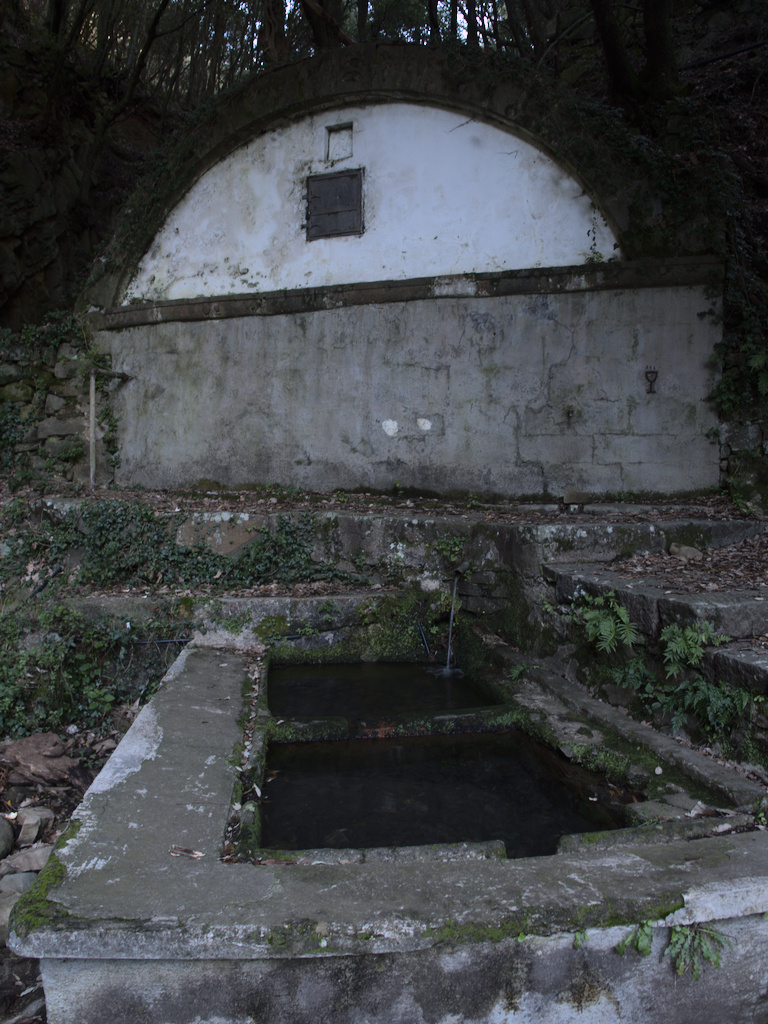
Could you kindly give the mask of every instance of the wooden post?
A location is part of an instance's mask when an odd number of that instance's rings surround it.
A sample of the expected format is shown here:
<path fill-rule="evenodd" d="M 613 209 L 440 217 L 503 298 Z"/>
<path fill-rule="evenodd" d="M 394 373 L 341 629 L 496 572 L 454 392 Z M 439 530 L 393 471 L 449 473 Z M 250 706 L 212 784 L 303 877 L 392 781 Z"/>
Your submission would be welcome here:
<path fill-rule="evenodd" d="M 90 372 L 90 390 L 89 397 L 90 401 L 89 416 L 89 454 L 90 476 L 90 487 L 92 491 L 95 489 L 96 467 L 96 401 L 95 370 L 92 368 Z"/>

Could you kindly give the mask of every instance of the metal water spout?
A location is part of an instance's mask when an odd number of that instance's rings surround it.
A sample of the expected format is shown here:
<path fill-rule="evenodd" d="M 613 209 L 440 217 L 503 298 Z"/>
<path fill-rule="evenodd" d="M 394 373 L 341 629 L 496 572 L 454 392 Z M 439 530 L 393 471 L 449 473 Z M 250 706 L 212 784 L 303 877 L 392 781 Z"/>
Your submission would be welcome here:
<path fill-rule="evenodd" d="M 470 567 L 470 563 L 466 561 L 454 569 L 454 582 L 450 615 L 447 659 L 444 673 L 449 674 L 453 671 L 451 668 L 452 643 L 452 636 L 455 608 L 457 588 L 459 579 Z"/>

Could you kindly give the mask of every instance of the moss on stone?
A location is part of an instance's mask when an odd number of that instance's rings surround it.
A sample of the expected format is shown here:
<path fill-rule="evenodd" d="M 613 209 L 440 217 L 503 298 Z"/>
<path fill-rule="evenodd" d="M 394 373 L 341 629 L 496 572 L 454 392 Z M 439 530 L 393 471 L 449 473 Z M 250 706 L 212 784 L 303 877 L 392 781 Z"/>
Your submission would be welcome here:
<path fill-rule="evenodd" d="M 74 818 L 69 826 L 56 842 L 47 862 L 40 872 L 34 885 L 22 895 L 11 911 L 9 929 L 21 938 L 25 938 L 34 931 L 50 923 L 54 920 L 71 916 L 62 906 L 49 899 L 49 894 L 62 882 L 66 875 L 66 869 L 57 856 L 57 852 L 79 833 L 82 823 Z"/>
<path fill-rule="evenodd" d="M 508 939 L 522 940 L 527 934 L 545 934 L 534 923 L 536 916 L 534 911 L 527 910 L 521 914 L 503 919 L 496 924 L 472 922 L 460 923 L 449 920 L 434 928 L 428 928 L 425 934 L 439 943 L 448 943 L 454 945 L 467 943 L 498 942 Z"/>
<path fill-rule="evenodd" d="M 300 646 L 287 642 L 272 644 L 271 659 L 274 663 L 290 664 L 375 661 L 414 661 L 423 655 L 423 648 L 418 629 L 418 621 L 428 630 L 448 614 L 450 599 L 443 593 L 426 594 L 419 590 L 413 589 L 376 598 L 358 607 L 358 625 L 345 628 L 336 632 L 335 642 L 330 645 L 324 640 L 316 646 Z"/>
<path fill-rule="evenodd" d="M 270 930 L 264 938 L 257 933 L 254 937 L 266 942 L 273 950 L 285 954 L 297 955 L 304 954 L 321 955 L 332 951 L 328 948 L 328 939 L 318 931 L 319 923 L 312 920 L 305 920 L 297 922 L 292 922 Z"/>
<path fill-rule="evenodd" d="M 290 631 L 290 625 L 286 616 L 282 615 L 272 615 L 264 617 L 255 629 L 256 635 L 262 640 L 267 640 L 274 637 L 282 637 L 287 635 Z"/>
<path fill-rule="evenodd" d="M 506 598 L 503 610 L 486 618 L 487 626 L 504 639 L 527 653 L 540 654 L 554 651 L 557 646 L 557 636 L 554 627 L 543 623 L 532 607 L 527 596 L 525 583 L 518 573 L 508 572 L 498 573 L 499 582 L 506 588 Z"/>

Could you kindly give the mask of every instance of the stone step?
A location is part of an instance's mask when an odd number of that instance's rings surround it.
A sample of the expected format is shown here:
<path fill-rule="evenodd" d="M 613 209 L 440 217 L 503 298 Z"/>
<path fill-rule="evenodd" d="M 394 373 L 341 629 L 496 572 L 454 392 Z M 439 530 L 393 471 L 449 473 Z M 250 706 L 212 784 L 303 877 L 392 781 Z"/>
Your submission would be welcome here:
<path fill-rule="evenodd" d="M 664 627 L 671 624 L 685 626 L 708 621 L 719 631 L 735 641 L 717 648 L 711 647 L 706 649 L 701 668 L 705 677 L 745 687 L 758 694 L 768 694 L 768 645 L 759 645 L 754 640 L 768 635 L 768 596 L 754 590 L 709 592 L 705 594 L 676 594 L 649 579 L 628 581 L 618 572 L 606 566 L 577 564 L 557 565 L 543 565 L 542 573 L 545 580 L 554 586 L 558 604 L 572 604 L 581 591 L 596 597 L 614 593 L 618 602 L 627 609 L 632 621 L 648 639 L 656 640 Z"/>
<path fill-rule="evenodd" d="M 566 756 L 571 757 L 579 747 L 602 748 L 606 741 L 603 729 L 629 744 L 633 750 L 647 750 L 658 760 L 659 766 L 670 766 L 687 778 L 721 795 L 721 799 L 738 807 L 749 808 L 765 796 L 768 771 L 759 767 L 737 768 L 676 740 L 645 723 L 631 718 L 624 708 L 614 706 L 590 694 L 582 685 L 570 678 L 569 667 L 563 654 L 544 659 L 536 665 L 528 665 L 520 654 L 504 643 L 494 646 L 494 653 L 509 666 L 525 665 L 525 672 L 511 692 L 514 702 L 525 707 L 538 719 Z M 633 776 L 639 778 L 638 787 L 642 789 L 643 768 L 632 767 Z"/>
<path fill-rule="evenodd" d="M 719 631 L 735 639 L 765 635 L 768 630 L 768 596 L 764 592 L 746 589 L 700 593 L 675 593 L 650 579 L 628 579 L 610 566 L 582 564 L 543 565 L 543 577 L 554 585 L 558 603 L 572 603 L 580 591 L 596 596 L 614 592 L 622 605 L 626 607 L 632 620 L 644 634 L 655 636 L 667 624 L 689 625 L 698 622 L 708 621 Z"/>

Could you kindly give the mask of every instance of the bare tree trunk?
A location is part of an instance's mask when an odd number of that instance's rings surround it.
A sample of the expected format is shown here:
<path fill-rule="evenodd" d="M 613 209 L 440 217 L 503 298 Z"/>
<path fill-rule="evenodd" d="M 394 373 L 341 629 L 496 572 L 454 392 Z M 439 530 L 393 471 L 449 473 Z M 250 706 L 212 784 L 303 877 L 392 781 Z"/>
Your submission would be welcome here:
<path fill-rule="evenodd" d="M 358 42 L 363 43 L 368 41 L 368 15 L 369 5 L 368 0 L 357 0 L 357 28 Z"/>
<path fill-rule="evenodd" d="M 354 45 L 355 41 L 344 32 L 340 25 L 342 14 L 341 4 L 335 0 L 301 0 L 301 7 L 312 32 L 315 48 L 319 50 L 332 48 L 343 44 L 348 45 Z"/>
<path fill-rule="evenodd" d="M 55 38 L 59 38 L 65 33 L 69 8 L 69 0 L 48 0 L 47 24 L 49 33 Z"/>
<path fill-rule="evenodd" d="M 502 50 L 502 43 L 499 30 L 498 7 L 497 0 L 492 0 L 492 31 L 494 43 L 497 50 Z"/>
<path fill-rule="evenodd" d="M 649 93 L 654 99 L 667 99 L 676 93 L 679 83 L 675 57 L 672 33 L 672 0 L 644 0 L 643 12 L 644 30 L 647 49 L 646 66 L 642 77 L 646 80 Z"/>
<path fill-rule="evenodd" d="M 101 73 L 112 43 L 114 28 L 113 14 L 114 0 L 102 0 L 99 6 L 96 25 L 97 46 L 91 69 L 91 77 L 94 81 L 98 79 Z"/>
<path fill-rule="evenodd" d="M 530 38 L 535 56 L 540 55 L 544 47 L 543 29 L 540 20 L 538 12 L 531 4 L 529 0 L 521 0 Z"/>
<path fill-rule="evenodd" d="M 440 26 L 438 16 L 438 0 L 428 0 L 428 6 L 429 40 L 431 44 L 439 44 L 441 40 Z"/>
<path fill-rule="evenodd" d="M 258 39 L 258 46 L 265 64 L 274 64 L 285 59 L 287 51 L 285 28 L 285 9 L 284 0 L 264 0 L 262 16 Z"/>
<path fill-rule="evenodd" d="M 631 66 L 611 0 L 591 0 L 591 3 L 601 42 L 612 95 L 619 100 L 633 99 L 637 96 L 638 88 L 637 76 Z"/>
<path fill-rule="evenodd" d="M 467 0 L 467 44 L 474 47 L 479 47 L 476 0 Z"/>
<path fill-rule="evenodd" d="M 521 57 L 530 57 L 530 44 L 519 22 L 511 2 L 506 2 L 507 16 L 507 23 L 510 34 Z"/>

